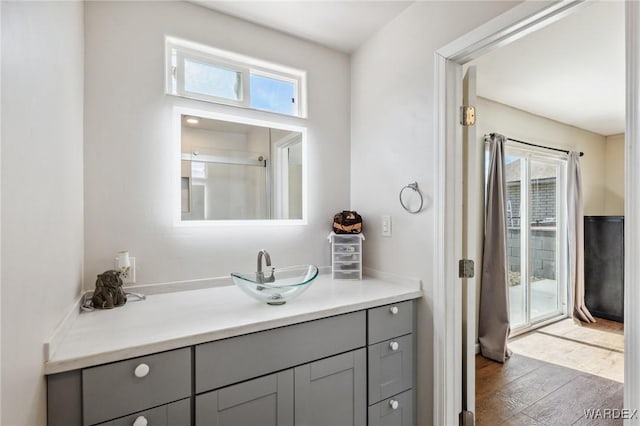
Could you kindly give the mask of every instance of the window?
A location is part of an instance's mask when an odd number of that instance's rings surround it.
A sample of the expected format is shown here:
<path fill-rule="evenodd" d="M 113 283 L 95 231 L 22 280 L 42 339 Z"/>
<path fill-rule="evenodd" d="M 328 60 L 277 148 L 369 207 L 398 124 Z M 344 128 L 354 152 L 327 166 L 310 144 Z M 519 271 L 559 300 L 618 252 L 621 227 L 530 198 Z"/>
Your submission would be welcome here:
<path fill-rule="evenodd" d="M 241 80 L 242 74 L 238 71 L 222 68 L 196 60 L 184 58 L 184 91 L 196 94 L 201 94 L 213 97 L 220 97 L 226 99 L 238 101 L 242 100 L 242 84 Z"/>
<path fill-rule="evenodd" d="M 305 92 L 306 73 L 302 71 L 183 40 L 166 37 L 167 65 L 167 93 L 173 95 L 204 101 L 260 110 L 293 116 L 306 117 Z"/>
<path fill-rule="evenodd" d="M 297 82 L 276 77 L 258 74 L 256 73 L 251 73 L 250 78 L 250 104 L 251 108 L 275 112 L 288 115 L 298 115 L 296 102 L 297 94 Z"/>

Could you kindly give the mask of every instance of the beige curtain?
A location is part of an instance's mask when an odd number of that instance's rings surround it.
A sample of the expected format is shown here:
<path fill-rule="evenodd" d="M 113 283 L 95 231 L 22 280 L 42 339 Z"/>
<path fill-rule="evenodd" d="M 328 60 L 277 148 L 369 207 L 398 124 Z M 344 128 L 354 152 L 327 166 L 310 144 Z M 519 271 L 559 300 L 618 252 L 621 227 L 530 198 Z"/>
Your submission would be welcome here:
<path fill-rule="evenodd" d="M 583 322 L 596 322 L 585 305 L 584 274 L 584 222 L 581 173 L 580 169 L 579 152 L 571 151 L 568 156 L 567 181 L 567 221 L 569 256 L 570 284 L 571 284 L 573 308 L 572 317 Z"/>
<path fill-rule="evenodd" d="M 504 170 L 504 145 L 507 137 L 493 133 L 488 138 L 490 153 L 490 161 L 489 172 L 487 181 L 484 249 L 480 295 L 479 317 L 478 330 L 480 349 L 483 356 L 502 363 L 511 355 L 511 351 L 507 348 L 507 341 L 510 331 L 508 307 L 507 239 L 506 212 L 506 188 Z"/>

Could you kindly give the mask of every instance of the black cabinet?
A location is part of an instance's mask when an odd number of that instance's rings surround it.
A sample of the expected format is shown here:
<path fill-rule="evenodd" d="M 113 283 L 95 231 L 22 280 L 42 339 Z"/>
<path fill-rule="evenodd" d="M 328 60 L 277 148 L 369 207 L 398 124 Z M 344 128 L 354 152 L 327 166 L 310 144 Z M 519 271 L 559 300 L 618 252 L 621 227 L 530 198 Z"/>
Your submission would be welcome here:
<path fill-rule="evenodd" d="M 591 314 L 597 317 L 623 322 L 624 314 L 624 216 L 584 216 L 584 242 L 585 246 L 584 255 L 585 277 L 585 303 Z"/>

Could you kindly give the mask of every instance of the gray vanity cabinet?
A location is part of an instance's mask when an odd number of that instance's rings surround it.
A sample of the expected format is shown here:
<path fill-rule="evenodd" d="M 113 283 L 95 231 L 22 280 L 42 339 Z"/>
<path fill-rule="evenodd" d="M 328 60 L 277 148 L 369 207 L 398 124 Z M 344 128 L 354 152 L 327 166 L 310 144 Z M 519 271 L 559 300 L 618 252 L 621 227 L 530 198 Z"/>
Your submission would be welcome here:
<path fill-rule="evenodd" d="M 412 300 L 212 341 L 173 350 L 47 376 L 49 426 L 293 426 L 412 426 L 414 421 L 413 376 L 414 370 L 414 318 Z"/>
<path fill-rule="evenodd" d="M 300 366 L 295 368 L 295 425 L 300 426 L 324 426 L 329 425 L 342 426 L 365 426 L 366 422 L 366 354 L 364 349 L 357 350 Z"/>
<path fill-rule="evenodd" d="M 258 378 L 196 396 L 196 426 L 253 426 L 257 425 L 266 426 L 294 426 L 294 395 L 293 370 L 289 369 L 279 373 Z"/>

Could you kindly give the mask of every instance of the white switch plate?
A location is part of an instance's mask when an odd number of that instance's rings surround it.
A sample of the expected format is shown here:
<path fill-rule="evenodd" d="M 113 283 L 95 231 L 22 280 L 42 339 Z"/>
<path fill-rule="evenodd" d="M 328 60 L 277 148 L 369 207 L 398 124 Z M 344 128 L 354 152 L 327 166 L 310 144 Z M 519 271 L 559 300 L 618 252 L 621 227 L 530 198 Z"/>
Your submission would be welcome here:
<path fill-rule="evenodd" d="M 382 218 L 382 236 L 391 237 L 392 233 L 391 226 L 391 216 L 389 215 L 383 215 Z"/>
<path fill-rule="evenodd" d="M 125 284 L 132 284 L 136 282 L 136 266 L 135 257 L 130 257 L 130 268 L 129 272 L 125 275 L 122 276 L 123 282 Z M 114 269 L 117 270 L 118 268 L 118 260 L 116 257 L 114 260 Z"/>

